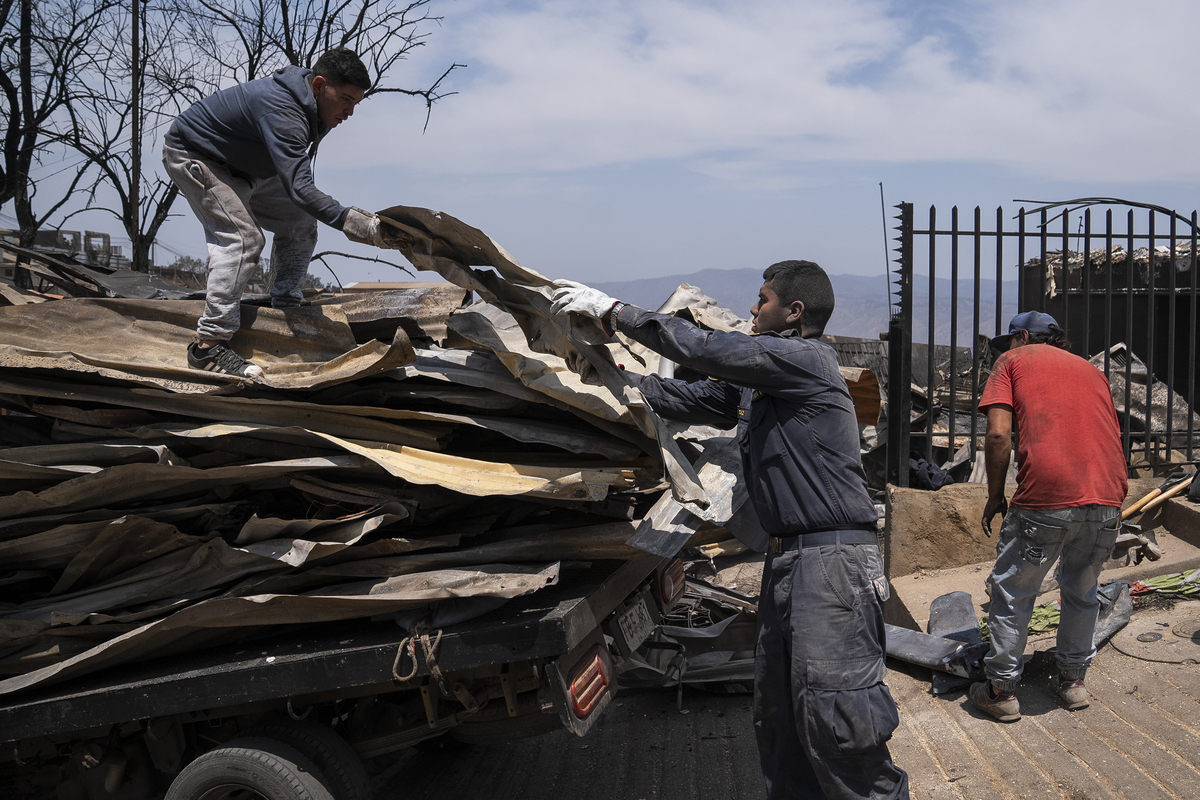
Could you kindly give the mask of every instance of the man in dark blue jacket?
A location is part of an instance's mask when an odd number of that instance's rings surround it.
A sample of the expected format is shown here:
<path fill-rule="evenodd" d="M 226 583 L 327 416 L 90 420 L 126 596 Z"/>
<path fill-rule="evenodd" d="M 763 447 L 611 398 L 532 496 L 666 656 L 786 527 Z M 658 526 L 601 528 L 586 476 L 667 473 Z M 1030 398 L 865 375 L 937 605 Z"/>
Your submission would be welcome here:
<path fill-rule="evenodd" d="M 748 494 L 771 541 L 760 596 L 754 708 L 754 723 L 769 799 L 908 798 L 908 775 L 893 763 L 886 743 L 898 723 L 897 707 L 885 685 L 883 602 L 889 593 L 876 533 L 876 514 L 862 469 L 855 411 L 832 349 L 818 340 L 834 308 L 833 290 L 827 274 L 811 261 L 784 261 L 767 268 L 753 313 L 753 334 L 703 331 L 685 320 L 632 307 L 578 283 L 558 281 L 553 306 L 556 313 L 574 312 L 597 319 L 608 336 L 615 330 L 709 379 L 695 382 L 629 375 L 658 413 L 671 419 L 725 427 L 737 424 Z"/>
<path fill-rule="evenodd" d="M 342 47 L 322 55 L 311 70 L 290 65 L 266 77 L 222 90 L 191 106 L 174 121 L 164 141 L 164 167 L 204 226 L 208 250 L 208 280 L 205 310 L 198 323 L 197 341 L 189 346 L 187 356 L 190 367 L 251 378 L 261 377 L 262 369 L 238 355 L 226 344 L 240 326 L 240 298 L 265 246 L 264 229 L 273 233 L 271 303 L 276 308 L 300 305 L 302 285 L 316 244 L 318 221 L 342 230 L 350 240 L 384 247 L 377 216 L 341 204 L 315 187 L 311 164 L 318 145 L 327 132 L 349 117 L 371 85 L 367 70 L 356 54 Z"/>

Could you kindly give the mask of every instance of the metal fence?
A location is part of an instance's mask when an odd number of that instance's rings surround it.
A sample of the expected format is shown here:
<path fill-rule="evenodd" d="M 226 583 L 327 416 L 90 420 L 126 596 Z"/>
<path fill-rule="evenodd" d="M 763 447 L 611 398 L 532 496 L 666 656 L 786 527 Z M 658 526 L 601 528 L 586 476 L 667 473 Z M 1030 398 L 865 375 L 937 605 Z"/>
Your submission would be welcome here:
<path fill-rule="evenodd" d="M 907 487 L 910 456 L 936 463 L 966 459 L 973 465 L 987 425 L 976 408 L 993 359 L 989 339 L 1006 332 L 1009 319 L 1018 311 L 1039 310 L 1053 315 L 1072 342 L 1071 351 L 1094 362 L 1108 377 L 1122 426 L 1124 450 L 1131 476 L 1173 462 L 1196 460 L 1200 419 L 1196 414 L 1198 299 L 1196 254 L 1200 250 L 1197 211 L 1185 218 L 1166 208 L 1108 198 L 1087 198 L 1020 209 L 1010 217 L 999 207 L 986 223 L 978 206 L 965 224 L 955 206 L 946 219 L 932 206 L 918 228 L 912 203 L 898 204 L 888 349 L 887 482 Z M 914 347 L 927 354 L 914 372 Z"/>

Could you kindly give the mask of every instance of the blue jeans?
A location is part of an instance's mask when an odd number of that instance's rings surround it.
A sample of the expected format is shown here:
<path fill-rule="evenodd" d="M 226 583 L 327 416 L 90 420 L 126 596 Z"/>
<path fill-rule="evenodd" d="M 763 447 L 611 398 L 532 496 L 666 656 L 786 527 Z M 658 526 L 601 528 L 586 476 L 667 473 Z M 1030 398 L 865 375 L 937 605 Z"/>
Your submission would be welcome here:
<path fill-rule="evenodd" d="M 1108 506 L 1092 505 L 1052 510 L 1009 509 L 1002 526 L 997 547 L 997 557 L 991 577 L 993 586 L 989 611 L 990 652 L 985 658 L 985 674 L 998 689 L 1013 690 L 1021 678 L 1028 627 L 1042 580 L 1061 553 L 1063 563 L 1060 581 L 1061 619 L 1057 634 L 1056 664 L 1063 676 L 1072 680 L 1082 679 L 1095 653 L 1092 641 L 1099 608 L 1096 585 L 1103 565 L 1113 550 L 1119 529 L 1119 508 Z"/>
<path fill-rule="evenodd" d="M 302 300 L 302 286 L 318 237 L 317 221 L 293 203 L 287 195 L 278 175 L 265 179 L 235 175 L 224 165 L 193 153 L 164 146 L 164 168 L 186 199 L 204 228 L 208 250 L 208 278 L 205 310 L 198 323 L 198 338 L 203 341 L 228 341 L 240 327 L 240 305 L 243 292 L 265 246 L 264 229 L 274 234 L 271 261 L 274 277 L 271 290 L 271 303 L 274 308 L 299 306 Z"/>
<path fill-rule="evenodd" d="M 885 630 L 881 608 L 888 591 L 879 546 L 836 544 L 767 555 L 759 604 L 754 693 L 754 726 L 769 800 L 908 799 L 908 775 L 893 763 L 886 743 L 899 722 L 896 705 L 885 684 Z"/>

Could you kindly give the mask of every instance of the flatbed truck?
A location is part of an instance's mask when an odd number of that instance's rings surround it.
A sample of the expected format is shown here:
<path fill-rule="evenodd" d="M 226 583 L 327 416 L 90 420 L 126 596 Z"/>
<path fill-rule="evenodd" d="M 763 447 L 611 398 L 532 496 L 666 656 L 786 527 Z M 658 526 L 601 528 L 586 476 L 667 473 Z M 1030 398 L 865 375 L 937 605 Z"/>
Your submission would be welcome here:
<path fill-rule="evenodd" d="M 514 600 L 480 617 L 412 638 L 391 619 L 280 626 L 254 638 L 201 651 L 147 660 L 0 697 L 0 796 L 60 800 L 219 800 L 371 800 L 368 765 L 381 766 L 394 752 L 440 738 L 487 744 L 544 733 L 563 727 L 582 737 L 594 724 L 614 694 L 616 665 L 650 635 L 664 612 L 682 595 L 685 580 L 681 561 L 646 556 L 627 561 L 564 562 L 558 584 Z"/>

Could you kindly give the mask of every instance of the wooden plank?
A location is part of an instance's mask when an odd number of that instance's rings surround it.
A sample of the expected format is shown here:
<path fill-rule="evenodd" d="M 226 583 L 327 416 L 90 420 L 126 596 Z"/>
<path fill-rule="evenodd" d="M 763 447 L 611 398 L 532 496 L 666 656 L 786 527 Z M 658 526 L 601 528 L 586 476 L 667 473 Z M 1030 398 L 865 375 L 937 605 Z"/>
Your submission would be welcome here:
<path fill-rule="evenodd" d="M 7 284 L 0 283 L 0 294 L 10 305 L 17 306 L 33 303 L 44 302 L 45 298 L 26 294 Z"/>

